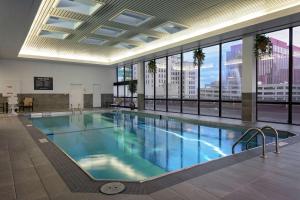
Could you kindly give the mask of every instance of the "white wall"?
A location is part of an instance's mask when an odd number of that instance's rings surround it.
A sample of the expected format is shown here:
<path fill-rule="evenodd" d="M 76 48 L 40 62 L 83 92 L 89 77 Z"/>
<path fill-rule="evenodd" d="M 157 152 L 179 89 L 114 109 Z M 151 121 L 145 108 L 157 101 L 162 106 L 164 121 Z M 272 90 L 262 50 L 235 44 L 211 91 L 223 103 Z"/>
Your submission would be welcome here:
<path fill-rule="evenodd" d="M 0 60 L 0 93 L 3 93 L 3 84 L 7 81 L 16 81 L 18 85 L 18 93 L 60 93 L 65 94 L 69 93 L 71 83 L 83 84 L 86 93 L 93 93 L 93 84 L 101 84 L 101 93 L 113 93 L 113 83 L 115 80 L 115 68 L 104 67 L 98 66 L 80 64 L 64 63 L 54 63 L 41 61 L 7 60 Z M 43 77 L 53 77 L 53 91 L 46 91 L 34 90 L 34 76 Z"/>

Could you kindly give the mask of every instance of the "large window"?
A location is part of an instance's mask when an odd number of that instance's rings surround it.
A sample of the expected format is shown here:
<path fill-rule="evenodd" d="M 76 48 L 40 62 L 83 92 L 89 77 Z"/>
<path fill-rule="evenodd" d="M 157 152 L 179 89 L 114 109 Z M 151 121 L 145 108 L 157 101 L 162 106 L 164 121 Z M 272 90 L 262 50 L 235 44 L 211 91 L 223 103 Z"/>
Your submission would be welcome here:
<path fill-rule="evenodd" d="M 145 62 L 145 78 L 144 82 L 145 92 L 145 109 L 152 110 L 154 110 L 154 77 L 155 75 L 149 71 L 148 66 L 148 62 Z"/>
<path fill-rule="evenodd" d="M 293 30 L 293 76 L 292 96 L 293 107 L 292 108 L 292 115 L 293 121 L 291 121 L 295 124 L 300 124 L 300 27 L 295 27 Z"/>
<path fill-rule="evenodd" d="M 157 67 L 155 75 L 155 100 L 156 98 L 155 105 L 155 109 L 158 110 L 162 111 L 166 111 L 166 95 L 167 85 L 166 76 L 167 78 L 166 69 L 166 57 L 162 57 L 164 58 L 156 59 L 156 65 Z"/>
<path fill-rule="evenodd" d="M 226 117 L 235 118 L 241 118 L 241 82 L 242 76 L 241 78 L 242 70 L 242 40 L 237 40 L 239 41 L 235 41 L 222 44 L 222 67 L 221 65 L 222 73 L 222 86 L 221 91 L 222 97 L 222 116 Z"/>
<path fill-rule="evenodd" d="M 198 115 L 221 116 L 233 118 L 241 118 L 241 85 L 242 53 L 242 41 L 238 40 L 220 45 L 216 45 L 203 48 L 205 55 L 204 63 L 199 66 L 194 60 L 194 50 L 157 59 L 156 60 L 157 69 L 155 74 L 148 72 L 148 62 L 145 62 L 145 109 L 173 112 L 178 112 Z M 220 48 L 222 48 L 222 55 L 220 55 Z M 221 66 L 222 62 L 222 72 L 220 72 Z M 222 85 L 222 89 L 220 92 L 220 85 Z M 222 82 L 219 80 L 222 75 Z"/>
<path fill-rule="evenodd" d="M 132 66 L 127 66 L 124 68 L 124 74 L 125 72 L 124 77 L 125 75 L 125 81 L 129 81 L 132 80 Z"/>
<path fill-rule="evenodd" d="M 118 67 L 117 70 L 117 81 L 120 82 L 124 81 L 124 67 Z"/>
<path fill-rule="evenodd" d="M 145 108 L 151 110 L 155 110 L 224 117 L 241 119 L 242 106 L 242 68 L 243 44 L 241 39 L 233 41 L 202 48 L 205 54 L 205 58 L 203 64 L 199 66 L 194 61 L 194 50 L 183 52 L 178 54 L 156 59 L 157 71 L 155 74 L 148 72 L 148 62 L 145 62 Z M 257 59 L 257 120 L 262 121 L 278 122 L 287 123 L 300 124 L 300 27 L 294 27 L 292 28 L 266 33 L 273 43 L 273 53 L 271 56 L 267 55 Z M 119 68 L 121 73 L 123 68 Z M 123 72 L 126 74 L 126 68 Z M 123 79 L 119 75 L 118 78 Z"/>
<path fill-rule="evenodd" d="M 270 38 L 273 45 L 273 53 L 271 56 L 267 55 L 261 58 L 258 58 L 257 67 L 257 101 L 258 99 L 257 114 L 258 120 L 265 121 L 281 122 L 288 123 L 288 111 L 289 89 L 289 28 L 284 30 L 283 30 L 265 34 Z"/>
<path fill-rule="evenodd" d="M 219 56 L 219 45 L 218 45 L 202 49 L 205 54 L 205 59 L 203 63 L 200 67 L 200 114 L 205 115 L 211 115 L 218 116 L 219 114 Z"/>
<path fill-rule="evenodd" d="M 133 64 L 132 67 L 132 78 L 133 80 L 137 80 L 138 78 L 138 70 L 137 69 L 138 65 L 137 64 Z"/>
<path fill-rule="evenodd" d="M 182 99 L 183 97 L 182 106 L 182 112 L 185 113 L 198 114 L 198 66 L 194 64 L 194 60 L 193 55 L 194 57 L 194 52 L 192 51 L 188 51 L 190 52 L 183 53 L 182 74 Z"/>
<path fill-rule="evenodd" d="M 265 34 L 271 39 L 273 46 L 273 52 L 271 56 L 265 56 L 258 59 L 257 66 L 257 119 L 261 121 L 300 124 L 300 36 L 300 27 L 295 27 L 293 28 L 285 29 L 278 31 Z"/>
<path fill-rule="evenodd" d="M 136 107 L 137 107 L 137 98 L 136 100 L 137 95 L 136 93 L 132 94 L 129 90 L 128 84 L 129 86 L 129 81 L 138 81 L 136 80 L 137 74 L 136 65 L 127 65 L 125 66 L 118 67 L 116 68 L 117 76 L 117 82 L 114 83 L 113 92 L 114 101 L 115 103 L 117 98 L 118 99 L 122 101 L 121 104 L 119 101 L 121 107 L 122 106 L 129 107 L 131 102 L 134 102 Z M 134 75 L 135 73 L 135 77 Z"/>
<path fill-rule="evenodd" d="M 178 55 L 169 56 L 168 59 L 168 111 L 173 112 L 180 112 L 181 110 L 181 100 L 180 102 L 181 96 L 181 54 L 176 54 Z"/>

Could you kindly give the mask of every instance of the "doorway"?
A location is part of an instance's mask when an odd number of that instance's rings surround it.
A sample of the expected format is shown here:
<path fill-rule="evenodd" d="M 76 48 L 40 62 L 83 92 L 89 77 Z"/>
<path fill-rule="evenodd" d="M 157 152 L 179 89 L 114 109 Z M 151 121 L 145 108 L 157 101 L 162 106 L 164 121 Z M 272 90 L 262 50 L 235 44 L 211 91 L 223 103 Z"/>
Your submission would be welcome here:
<path fill-rule="evenodd" d="M 83 89 L 82 84 L 71 84 L 70 86 L 69 103 L 69 107 L 72 108 L 83 108 L 84 106 L 84 93 Z"/>
<path fill-rule="evenodd" d="M 95 108 L 97 108 L 101 107 L 101 88 L 100 84 L 93 84 L 93 107 Z"/>

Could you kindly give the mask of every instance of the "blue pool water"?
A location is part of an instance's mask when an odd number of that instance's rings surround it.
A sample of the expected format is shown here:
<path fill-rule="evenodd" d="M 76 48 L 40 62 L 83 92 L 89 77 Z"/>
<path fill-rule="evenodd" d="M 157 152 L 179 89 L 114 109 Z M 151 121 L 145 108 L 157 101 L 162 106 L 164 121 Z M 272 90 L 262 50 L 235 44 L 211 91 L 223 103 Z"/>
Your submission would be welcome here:
<path fill-rule="evenodd" d="M 115 180 L 138 181 L 145 180 L 169 172 L 181 169 L 229 155 L 231 155 L 231 148 L 233 144 L 242 133 L 242 130 L 236 129 L 227 129 L 211 127 L 172 120 L 168 120 L 127 114 L 113 113 L 86 113 L 81 115 L 35 118 L 31 119 L 34 126 L 39 129 L 55 144 L 71 158 L 87 173 L 94 179 L 106 179 Z M 245 148 L 245 144 L 241 144 L 236 147 L 236 152 L 240 152 Z M 252 145 L 255 146 L 260 144 L 260 140 L 256 140 Z M 273 138 L 267 137 L 267 142 L 271 142 Z"/>

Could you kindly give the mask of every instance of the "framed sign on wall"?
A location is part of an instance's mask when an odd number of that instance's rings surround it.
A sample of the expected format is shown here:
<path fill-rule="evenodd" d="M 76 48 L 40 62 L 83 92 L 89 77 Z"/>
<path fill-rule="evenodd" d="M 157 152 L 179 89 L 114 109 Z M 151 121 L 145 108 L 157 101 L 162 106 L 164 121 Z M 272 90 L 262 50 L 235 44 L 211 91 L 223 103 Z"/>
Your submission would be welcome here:
<path fill-rule="evenodd" d="M 53 77 L 34 77 L 34 90 L 53 90 Z"/>

